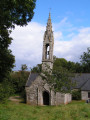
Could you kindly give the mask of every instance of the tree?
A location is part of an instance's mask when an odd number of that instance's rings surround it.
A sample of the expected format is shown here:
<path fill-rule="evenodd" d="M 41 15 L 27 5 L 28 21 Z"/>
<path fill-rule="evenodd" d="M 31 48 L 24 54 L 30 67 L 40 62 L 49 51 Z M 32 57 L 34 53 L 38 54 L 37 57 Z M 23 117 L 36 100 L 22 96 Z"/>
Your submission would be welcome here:
<path fill-rule="evenodd" d="M 14 66 L 14 64 L 13 66 L 15 59 L 14 61 L 14 56 L 12 55 L 12 51 L 8 48 L 11 43 L 12 39 L 10 36 L 10 34 L 12 30 L 11 31 L 12 27 L 14 30 L 15 26 L 15 25 L 19 25 L 22 26 L 27 25 L 28 22 L 31 21 L 32 18 L 34 14 L 33 9 L 34 11 L 35 5 L 36 0 L 0 0 L 0 82 L 2 82 L 7 76 L 11 70 Z"/>
<path fill-rule="evenodd" d="M 82 65 L 83 69 L 83 72 L 90 72 L 90 47 L 88 47 L 87 50 L 87 52 L 84 52 L 82 56 L 81 54 L 81 59 L 80 57 Z"/>
<path fill-rule="evenodd" d="M 62 92 L 71 92 L 71 88 L 75 86 L 75 83 L 72 83 L 71 77 L 75 77 L 74 76 L 73 72 L 74 73 L 76 69 L 75 66 L 76 64 L 74 62 L 68 61 L 63 58 L 56 58 L 56 56 L 54 56 L 54 59 L 53 70 L 49 70 L 49 72 L 45 71 L 42 71 L 41 67 L 42 68 L 41 64 L 38 64 L 35 68 L 34 66 L 31 70 L 31 72 L 35 72 L 40 73 L 40 74 L 43 80 L 44 79 L 51 87 L 51 89 L 53 89 L 56 93 L 57 91 Z M 45 66 L 49 69 L 50 69 L 49 66 Z"/>
<path fill-rule="evenodd" d="M 58 69 L 59 66 L 69 71 L 74 72 L 75 72 L 75 63 L 70 61 L 65 60 L 67 59 L 61 58 L 56 58 L 54 62 L 53 69 L 56 69 L 54 70 Z"/>
<path fill-rule="evenodd" d="M 78 90 L 74 90 L 76 89 L 72 90 L 72 100 L 81 100 L 81 90 L 80 89 Z"/>
<path fill-rule="evenodd" d="M 24 71 L 28 69 L 26 64 L 22 64 L 21 67 L 21 71 Z"/>
<path fill-rule="evenodd" d="M 21 70 L 17 72 L 11 72 L 10 76 L 10 80 L 8 81 L 12 84 L 11 85 L 14 90 L 14 94 L 18 94 L 24 98 L 24 101 L 26 99 L 26 95 L 25 92 L 26 94 L 25 90 L 25 86 L 26 82 L 28 79 L 28 77 L 30 73 L 30 72 L 25 70 L 27 70 L 27 65 L 26 64 L 22 64 L 21 66 Z M 22 70 L 22 68 L 23 68 L 23 69 Z"/>
<path fill-rule="evenodd" d="M 61 58 L 55 58 L 54 62 L 53 69 L 58 69 L 59 65 L 60 66 L 65 69 L 72 73 L 79 73 L 83 72 L 83 68 L 81 63 L 75 62 L 77 63 L 70 61 L 65 60 L 67 59 Z"/>
<path fill-rule="evenodd" d="M 50 72 L 45 71 L 41 71 L 44 73 L 40 75 L 42 76 L 42 78 L 47 81 L 47 83 L 51 86 L 51 90 L 52 89 L 56 92 L 65 92 L 63 93 L 71 92 L 71 88 L 76 84 L 74 83 L 72 83 L 71 77 L 73 77 L 74 76 L 72 72 L 72 65 L 69 69 L 68 71 L 68 68 L 69 64 L 67 64 L 71 62 L 69 62 L 63 58 L 56 58 L 54 59 L 53 70 L 50 70 L 49 66 L 45 66 L 48 67 L 49 71 Z"/>
<path fill-rule="evenodd" d="M 10 34 L 15 27 L 15 25 L 17 25 L 22 26 L 27 25 L 28 22 L 31 21 L 32 18 L 34 14 L 33 9 L 34 11 L 35 5 L 36 0 L 0 0 L 0 101 L 2 101 L 10 95 L 12 90 L 11 87 L 11 85 L 9 85 L 10 77 L 10 73 L 12 69 L 14 66 L 14 62 L 15 62 L 13 54 L 12 56 L 12 52 L 9 48 L 10 43 L 11 45 L 12 37 L 11 39 Z M 7 86 L 9 87 L 4 87 Z"/>
<path fill-rule="evenodd" d="M 56 69 L 54 70 L 58 69 L 59 65 L 60 66 L 64 68 L 67 69 L 67 62 L 68 64 L 67 60 L 66 60 L 63 58 L 55 58 L 53 66 L 53 69 Z"/>
<path fill-rule="evenodd" d="M 33 67 L 31 70 L 31 72 L 36 73 L 40 73 L 42 70 L 42 64 L 37 64 L 37 66 Z"/>
<path fill-rule="evenodd" d="M 43 71 L 43 74 L 41 74 L 42 79 L 46 81 L 48 81 L 46 82 L 50 85 L 51 89 L 52 89 L 56 92 L 60 92 L 69 93 L 71 92 L 71 88 L 76 84 L 72 82 L 71 77 L 73 77 L 73 74 L 68 71 L 69 70 L 62 68 L 64 67 L 58 66 L 58 68 L 56 69 L 54 69 L 48 72 L 47 71 Z"/>
<path fill-rule="evenodd" d="M 75 65 L 75 73 L 82 73 L 83 72 L 83 68 L 81 63 L 76 62 Z"/>

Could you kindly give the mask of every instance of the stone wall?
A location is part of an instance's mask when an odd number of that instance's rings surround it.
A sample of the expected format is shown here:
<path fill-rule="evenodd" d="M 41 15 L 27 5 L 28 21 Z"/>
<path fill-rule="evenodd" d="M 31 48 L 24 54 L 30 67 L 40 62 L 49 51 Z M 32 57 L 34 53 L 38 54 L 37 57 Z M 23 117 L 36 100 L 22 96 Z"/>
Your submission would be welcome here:
<path fill-rule="evenodd" d="M 30 87 L 26 87 L 25 89 L 26 89 L 27 100 L 27 104 L 34 105 L 43 105 L 43 92 L 45 91 L 49 93 L 50 106 L 51 105 L 55 105 L 66 104 L 70 102 L 71 100 L 71 94 L 66 94 L 58 92 L 56 93 L 52 90 L 50 90 L 50 86 L 47 84 L 45 80 L 42 80 L 41 76 L 38 76 L 34 82 L 32 83 Z"/>
<path fill-rule="evenodd" d="M 72 95 L 70 93 L 66 93 L 68 94 L 65 94 L 65 102 L 63 103 L 67 104 L 71 102 L 72 100 Z"/>
<path fill-rule="evenodd" d="M 84 100 L 88 100 L 88 92 L 90 92 L 90 91 L 81 91 L 81 99 Z"/>
<path fill-rule="evenodd" d="M 65 94 L 63 94 L 59 92 L 57 92 L 56 95 L 56 105 L 64 104 Z"/>
<path fill-rule="evenodd" d="M 26 89 L 27 99 L 27 103 L 32 105 L 36 105 L 40 104 L 41 106 L 41 90 L 43 85 L 43 81 L 42 81 L 40 76 L 38 76 L 36 80 L 32 83 L 30 87 L 28 87 L 24 88 Z"/>

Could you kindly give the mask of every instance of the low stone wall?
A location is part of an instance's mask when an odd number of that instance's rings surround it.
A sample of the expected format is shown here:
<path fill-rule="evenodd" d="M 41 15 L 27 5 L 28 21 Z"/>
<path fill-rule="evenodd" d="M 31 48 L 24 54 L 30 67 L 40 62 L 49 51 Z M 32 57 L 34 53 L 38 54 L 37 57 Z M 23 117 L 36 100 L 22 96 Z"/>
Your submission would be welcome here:
<path fill-rule="evenodd" d="M 89 99 L 88 96 L 88 92 L 90 92 L 90 91 L 81 91 L 81 99 L 84 100 L 88 100 Z"/>
<path fill-rule="evenodd" d="M 72 100 L 72 95 L 70 93 L 66 93 L 68 94 L 65 94 L 65 102 L 63 103 L 67 104 L 71 102 Z"/>

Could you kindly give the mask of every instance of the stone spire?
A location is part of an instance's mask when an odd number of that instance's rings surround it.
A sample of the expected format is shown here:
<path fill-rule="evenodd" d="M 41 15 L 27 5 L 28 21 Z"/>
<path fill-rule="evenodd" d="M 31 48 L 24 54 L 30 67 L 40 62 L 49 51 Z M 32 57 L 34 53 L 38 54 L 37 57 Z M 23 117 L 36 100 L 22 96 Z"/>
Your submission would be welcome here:
<path fill-rule="evenodd" d="M 52 31 L 52 27 L 51 18 L 51 14 L 49 12 L 49 16 L 47 24 L 46 31 L 50 31 L 51 32 Z"/>
<path fill-rule="evenodd" d="M 53 52 L 54 40 L 52 28 L 51 17 L 50 13 L 49 12 L 49 16 L 47 24 L 46 29 L 44 36 L 43 46 L 43 50 L 42 63 L 42 70 L 45 70 L 43 71 L 47 70 L 49 68 L 52 69 L 53 67 Z M 48 68 L 46 66 L 50 66 Z"/>

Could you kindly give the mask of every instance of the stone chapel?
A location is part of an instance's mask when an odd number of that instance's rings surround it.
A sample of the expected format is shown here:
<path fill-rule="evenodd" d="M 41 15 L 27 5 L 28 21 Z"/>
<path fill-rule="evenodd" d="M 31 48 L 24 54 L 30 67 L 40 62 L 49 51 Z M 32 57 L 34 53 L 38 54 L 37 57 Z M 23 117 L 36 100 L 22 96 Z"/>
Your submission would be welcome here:
<path fill-rule="evenodd" d="M 42 77 L 37 73 L 32 73 L 30 74 L 25 87 L 26 93 L 26 100 L 27 104 L 34 105 L 53 105 L 66 104 L 70 102 L 71 102 L 72 99 L 71 94 L 68 93 L 66 94 L 58 92 L 55 93 L 53 90 L 51 90 L 49 85 L 43 80 L 42 81 Z M 43 45 L 42 63 L 42 70 L 44 71 L 49 69 L 45 66 L 48 65 L 51 70 L 53 67 L 53 52 L 54 42 L 54 38 L 52 28 L 51 17 L 49 12 L 49 16 L 47 24 L 46 29 L 44 36 Z"/>

